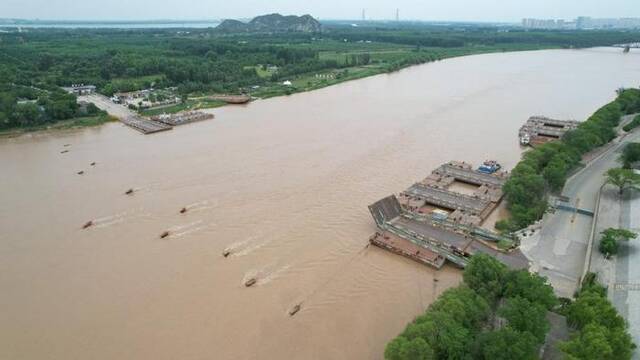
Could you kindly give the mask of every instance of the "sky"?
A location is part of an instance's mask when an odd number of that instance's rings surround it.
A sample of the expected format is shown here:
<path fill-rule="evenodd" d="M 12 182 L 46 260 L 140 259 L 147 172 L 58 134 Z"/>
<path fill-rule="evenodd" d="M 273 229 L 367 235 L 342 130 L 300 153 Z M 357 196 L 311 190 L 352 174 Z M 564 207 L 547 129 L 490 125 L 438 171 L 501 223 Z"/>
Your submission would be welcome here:
<path fill-rule="evenodd" d="M 360 19 L 363 7 L 368 19 L 390 19 L 394 17 L 396 8 L 400 8 L 400 18 L 406 20 L 516 22 L 526 17 L 541 18 L 572 19 L 578 16 L 607 17 L 640 17 L 640 0 L 397 0 L 391 1 L 383 0 L 225 0 L 0 0 L 0 18 L 38 19 L 45 20 L 99 20 L 206 19 L 251 18 L 258 15 L 276 12 L 295 15 L 310 14 L 321 19 Z"/>

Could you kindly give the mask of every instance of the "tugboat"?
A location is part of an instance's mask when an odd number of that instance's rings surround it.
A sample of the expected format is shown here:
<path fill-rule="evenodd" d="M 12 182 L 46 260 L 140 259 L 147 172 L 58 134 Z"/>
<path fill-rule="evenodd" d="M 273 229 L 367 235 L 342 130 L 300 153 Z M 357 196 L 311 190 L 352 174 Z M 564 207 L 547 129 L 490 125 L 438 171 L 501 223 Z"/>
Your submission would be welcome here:
<path fill-rule="evenodd" d="M 492 174 L 496 172 L 501 169 L 501 166 L 497 161 L 493 160 L 486 160 L 477 170 L 478 172 L 488 174 Z"/>
<path fill-rule="evenodd" d="M 255 283 L 256 285 L 257 279 L 255 278 L 251 278 L 249 279 L 244 283 L 245 287 L 250 287 L 254 285 Z"/>

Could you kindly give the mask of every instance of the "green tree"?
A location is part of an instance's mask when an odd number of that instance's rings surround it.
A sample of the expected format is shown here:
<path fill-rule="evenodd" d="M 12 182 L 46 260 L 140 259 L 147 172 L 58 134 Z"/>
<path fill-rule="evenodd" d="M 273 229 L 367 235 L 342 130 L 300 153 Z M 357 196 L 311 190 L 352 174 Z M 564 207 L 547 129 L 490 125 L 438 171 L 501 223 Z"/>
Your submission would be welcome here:
<path fill-rule="evenodd" d="M 603 293 L 597 289 L 590 289 L 581 291 L 578 297 L 570 306 L 567 315 L 568 323 L 580 330 L 587 325 L 593 323 L 601 325 L 610 328 L 626 328 L 625 320 L 618 314 L 616 310 Z"/>
<path fill-rule="evenodd" d="M 571 340 L 560 345 L 561 349 L 569 356 L 569 359 L 592 360 L 605 360 L 609 359 L 613 360 L 613 350 L 608 341 L 607 336 L 607 330 L 605 327 L 595 324 L 589 324 L 572 339 Z"/>
<path fill-rule="evenodd" d="M 493 331 L 481 334 L 478 339 L 474 348 L 476 349 L 474 358 L 489 360 L 529 360 L 537 359 L 537 350 L 538 348 L 536 338 L 531 334 L 527 332 L 522 333 L 508 327 Z"/>
<path fill-rule="evenodd" d="M 637 238 L 637 234 L 629 230 L 623 229 L 608 228 L 602 232 L 602 237 L 599 245 L 599 249 L 607 258 L 613 255 L 617 254 L 619 246 L 619 241 L 626 241 Z"/>
<path fill-rule="evenodd" d="M 473 256 L 465 270 L 463 275 L 464 283 L 483 297 L 490 303 L 494 303 L 503 293 L 503 282 L 507 272 L 506 266 L 491 256 L 483 254 L 478 254 Z"/>
<path fill-rule="evenodd" d="M 619 188 L 619 194 L 622 195 L 625 189 L 630 188 L 636 188 L 640 186 L 640 175 L 636 174 L 633 170 L 629 169 L 619 168 L 612 168 L 607 171 L 606 175 L 606 183 L 614 185 Z"/>
<path fill-rule="evenodd" d="M 467 286 L 463 285 L 446 291 L 430 306 L 429 310 L 434 312 L 441 311 L 446 313 L 453 317 L 455 321 L 461 324 L 466 328 L 472 330 L 480 328 L 482 323 L 486 320 L 490 312 L 490 308 L 485 299 L 477 294 Z"/>
<path fill-rule="evenodd" d="M 600 241 L 599 246 L 599 250 L 606 258 L 610 258 L 613 255 L 617 254 L 619 247 L 619 245 L 615 238 L 608 236 L 603 236 Z"/>
<path fill-rule="evenodd" d="M 41 114 L 36 104 L 24 104 L 16 106 L 15 111 L 13 115 L 14 120 L 21 126 L 29 126 L 36 125 L 40 122 Z"/>
<path fill-rule="evenodd" d="M 463 359 L 468 353 L 469 347 L 473 339 L 471 332 L 449 314 L 442 311 L 434 311 L 426 314 L 425 316 L 417 318 L 415 322 L 409 325 L 403 334 L 408 339 L 422 338 L 429 343 L 438 358 Z"/>
<path fill-rule="evenodd" d="M 535 303 L 542 304 L 546 309 L 550 310 L 556 305 L 558 301 L 553 291 L 552 286 L 548 284 L 547 279 L 536 274 L 533 274 L 526 270 L 519 270 L 515 271 L 511 271 L 507 274 L 505 279 L 504 294 L 504 298 L 521 297 Z"/>
<path fill-rule="evenodd" d="M 615 238 L 617 240 L 624 240 L 626 241 L 637 238 L 637 234 L 635 232 L 625 229 L 608 228 L 603 231 L 602 232 L 603 235 Z"/>
<path fill-rule="evenodd" d="M 633 163 L 640 161 L 640 143 L 630 143 L 626 145 L 621 156 L 619 160 L 623 163 L 623 168 L 629 169 Z M 638 117 L 640 123 L 640 114 Z"/>
<path fill-rule="evenodd" d="M 429 345 L 426 341 L 420 338 L 416 338 L 410 341 L 403 336 L 399 336 L 390 342 L 386 347 L 384 355 L 386 360 L 427 360 L 436 359 L 433 349 Z"/>
<path fill-rule="evenodd" d="M 546 319 L 547 309 L 541 304 L 537 303 L 533 303 L 521 297 L 514 297 L 506 300 L 505 304 L 499 309 L 498 313 L 508 321 L 508 326 L 520 332 L 527 332 L 532 334 L 536 339 L 538 343 L 542 343 L 549 329 L 549 325 Z"/>
<path fill-rule="evenodd" d="M 545 179 L 552 189 L 556 191 L 561 190 L 566 180 L 566 176 L 568 169 L 568 165 L 561 156 L 556 156 L 550 161 L 543 171 L 543 175 Z"/>

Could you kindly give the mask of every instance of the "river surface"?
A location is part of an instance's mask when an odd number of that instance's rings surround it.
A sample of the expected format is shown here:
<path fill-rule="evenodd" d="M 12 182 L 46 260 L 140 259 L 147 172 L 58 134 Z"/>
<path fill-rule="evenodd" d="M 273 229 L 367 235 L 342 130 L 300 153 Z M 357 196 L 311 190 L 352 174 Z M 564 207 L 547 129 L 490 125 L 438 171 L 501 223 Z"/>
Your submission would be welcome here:
<path fill-rule="evenodd" d="M 428 64 L 310 92 L 214 110 L 216 119 L 180 127 L 168 132 L 144 136 L 118 123 L 93 128 L 0 139 L 0 359 L 381 359 L 385 343 L 396 335 L 440 293 L 462 280 L 459 271 L 448 266 L 439 272 L 374 247 L 364 248 L 375 228 L 366 206 L 423 178 L 441 163 L 454 159 L 476 163 L 495 158 L 511 169 L 521 156 L 516 131 L 529 116 L 537 114 L 581 120 L 614 97 L 616 88 L 640 84 L 640 53 L 623 54 L 619 49 L 541 51 L 470 56 Z M 298 302 L 303 308 L 292 318 L 287 313 Z M 259 282 L 247 289 L 243 282 L 254 275 Z M 159 235 L 168 229 L 171 235 L 161 240 Z M 130 197 L 123 193 L 130 188 L 137 190 Z M 90 219 L 95 226 L 81 230 Z M 226 248 L 232 252 L 228 258 L 221 255 Z"/>

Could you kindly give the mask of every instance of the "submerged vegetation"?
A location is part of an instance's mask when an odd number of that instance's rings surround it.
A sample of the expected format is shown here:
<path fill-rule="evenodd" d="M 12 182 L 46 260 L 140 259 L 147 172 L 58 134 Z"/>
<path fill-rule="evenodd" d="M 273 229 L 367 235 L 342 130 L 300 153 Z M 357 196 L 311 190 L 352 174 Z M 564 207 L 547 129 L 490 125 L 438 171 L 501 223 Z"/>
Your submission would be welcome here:
<path fill-rule="evenodd" d="M 84 115 L 76 113 L 75 96 L 62 93 L 59 87 L 75 84 L 93 84 L 104 95 L 150 88 L 175 87 L 182 98 L 196 95 L 248 93 L 256 97 L 269 97 L 316 89 L 344 81 L 397 70 L 407 66 L 458 56 L 492 52 L 558 48 L 573 48 L 609 45 L 638 39 L 638 32 L 597 31 L 591 32 L 565 31 L 531 31 L 479 26 L 435 26 L 423 24 L 392 24 L 374 23 L 357 27 L 326 22 L 321 33 L 229 34 L 209 29 L 149 29 L 143 30 L 99 29 L 31 29 L 26 32 L 11 31 L 0 34 L 0 128 L 22 127 L 49 123 Z M 39 104 L 26 104 L 23 100 L 36 100 Z"/>
<path fill-rule="evenodd" d="M 566 133 L 561 141 L 547 143 L 525 153 L 522 159 L 513 170 L 503 189 L 511 215 L 511 219 L 499 221 L 496 226 L 499 230 L 512 231 L 523 228 L 540 219 L 547 209 L 547 194 L 551 191 L 561 191 L 570 173 L 580 163 L 582 155 L 611 141 L 616 135 L 615 129 L 619 124 L 622 115 L 640 112 L 640 89 L 627 89 L 620 92 L 617 99 L 601 108 L 574 130 Z"/>

